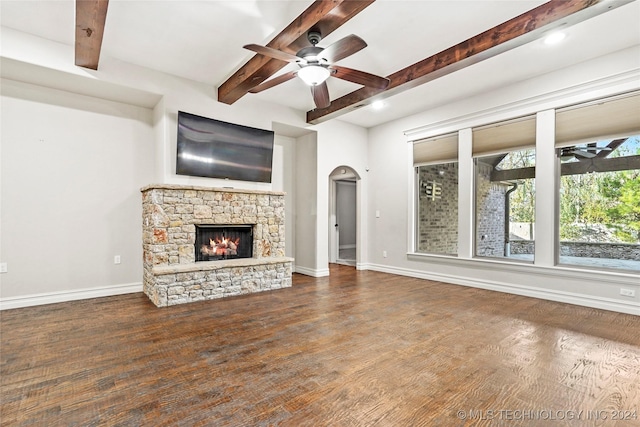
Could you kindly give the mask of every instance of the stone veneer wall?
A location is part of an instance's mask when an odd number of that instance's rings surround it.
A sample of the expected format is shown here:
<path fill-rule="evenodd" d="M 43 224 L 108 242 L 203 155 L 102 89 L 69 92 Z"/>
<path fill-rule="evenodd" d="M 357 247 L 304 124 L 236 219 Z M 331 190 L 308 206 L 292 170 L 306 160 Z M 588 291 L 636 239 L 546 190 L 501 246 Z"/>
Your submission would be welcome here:
<path fill-rule="evenodd" d="M 284 193 L 169 185 L 153 185 L 142 188 L 143 216 L 143 255 L 144 271 L 143 286 L 145 294 L 158 306 L 166 306 L 286 287 L 291 287 L 292 265 L 293 259 L 285 257 Z M 195 262 L 195 224 L 253 224 L 253 258 L 247 259 Z"/>
<path fill-rule="evenodd" d="M 565 241 L 560 241 L 560 256 L 566 256 L 629 260 L 640 261 L 640 245 L 636 244 L 616 243 L 575 242 Z M 534 245 L 533 241 L 527 240 L 512 240 L 511 247 L 513 254 L 534 254 Z"/>
<path fill-rule="evenodd" d="M 504 257 L 505 227 L 505 194 L 508 187 L 502 184 L 491 182 L 490 177 L 493 166 L 478 161 L 476 179 L 476 249 L 475 253 L 477 256 L 496 257 Z"/>
<path fill-rule="evenodd" d="M 560 243 L 560 256 L 566 256 L 602 258 L 640 261 L 640 245 L 636 244 L 616 243 L 601 243 L 579 242 L 573 242 L 565 241 Z"/>
<path fill-rule="evenodd" d="M 419 167 L 419 178 L 421 184 L 436 181 L 441 187 L 442 193 L 440 198 L 434 200 L 427 197 L 424 187 L 420 186 L 418 214 L 418 252 L 429 253 L 457 255 L 458 251 L 458 162 Z M 439 171 L 444 171 L 441 176 Z"/>

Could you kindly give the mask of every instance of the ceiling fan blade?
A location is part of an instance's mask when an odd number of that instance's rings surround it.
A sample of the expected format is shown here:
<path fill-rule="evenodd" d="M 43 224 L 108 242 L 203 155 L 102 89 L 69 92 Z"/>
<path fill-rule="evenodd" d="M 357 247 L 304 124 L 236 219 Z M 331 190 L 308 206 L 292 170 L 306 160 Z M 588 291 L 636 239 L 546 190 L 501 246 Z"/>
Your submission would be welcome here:
<path fill-rule="evenodd" d="M 620 138 L 611 141 L 607 144 L 606 149 L 599 152 L 596 157 L 601 158 L 605 158 L 609 156 L 612 152 L 618 148 L 618 147 L 626 142 L 628 138 Z"/>
<path fill-rule="evenodd" d="M 269 57 L 289 62 L 294 62 L 303 61 L 300 57 L 275 49 L 254 44 L 249 44 L 242 47 L 244 48 Z"/>
<path fill-rule="evenodd" d="M 295 77 L 298 71 L 291 71 L 291 72 L 278 76 L 252 88 L 247 92 L 254 93 L 258 93 L 275 86 L 279 84 L 283 83 Z"/>
<path fill-rule="evenodd" d="M 352 34 L 341 39 L 327 47 L 321 52 L 320 56 L 325 59 L 330 63 L 333 63 L 345 58 L 361 50 L 367 46 L 366 42 L 358 36 Z"/>
<path fill-rule="evenodd" d="M 365 72 L 345 67 L 333 65 L 328 68 L 336 71 L 333 76 L 341 79 L 373 88 L 380 89 L 386 89 L 391 81 L 387 78 L 378 76 Z"/>
<path fill-rule="evenodd" d="M 581 148 L 578 150 L 587 151 L 611 151 L 611 148 L 607 147 L 587 147 L 585 148 Z"/>
<path fill-rule="evenodd" d="M 590 152 L 579 150 L 575 150 L 571 152 L 576 156 L 579 156 L 585 158 L 591 158 L 596 157 L 596 154 Z"/>
<path fill-rule="evenodd" d="M 328 89 L 326 82 L 324 82 L 315 86 L 311 86 L 311 90 L 314 101 L 317 108 L 326 108 L 330 106 L 330 101 Z"/>

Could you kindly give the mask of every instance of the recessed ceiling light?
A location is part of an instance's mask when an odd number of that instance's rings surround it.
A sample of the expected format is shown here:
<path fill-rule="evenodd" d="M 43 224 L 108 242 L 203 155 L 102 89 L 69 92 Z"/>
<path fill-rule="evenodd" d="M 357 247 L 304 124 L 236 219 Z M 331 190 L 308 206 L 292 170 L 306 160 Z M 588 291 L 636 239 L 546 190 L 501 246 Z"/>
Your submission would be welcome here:
<path fill-rule="evenodd" d="M 374 101 L 371 105 L 373 109 L 377 110 L 381 109 L 386 105 L 384 101 L 380 100 L 376 100 L 378 101 Z"/>
<path fill-rule="evenodd" d="M 554 32 L 547 35 L 544 39 L 544 43 L 548 45 L 552 45 L 556 44 L 560 42 L 566 38 L 566 33 L 562 32 Z"/>

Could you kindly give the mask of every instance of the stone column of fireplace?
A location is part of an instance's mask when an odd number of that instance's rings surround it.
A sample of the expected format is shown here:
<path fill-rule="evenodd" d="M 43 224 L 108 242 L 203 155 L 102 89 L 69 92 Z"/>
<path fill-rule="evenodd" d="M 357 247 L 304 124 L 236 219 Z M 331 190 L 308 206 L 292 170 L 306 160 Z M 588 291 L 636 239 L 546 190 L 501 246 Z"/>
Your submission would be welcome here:
<path fill-rule="evenodd" d="M 145 293 L 155 305 L 161 307 L 292 286 L 292 259 L 285 256 L 284 201 L 284 193 L 171 185 L 150 185 L 142 189 L 143 211 L 143 254 L 144 270 L 143 287 Z M 253 258 L 195 262 L 195 224 L 244 224 L 253 226 Z"/>

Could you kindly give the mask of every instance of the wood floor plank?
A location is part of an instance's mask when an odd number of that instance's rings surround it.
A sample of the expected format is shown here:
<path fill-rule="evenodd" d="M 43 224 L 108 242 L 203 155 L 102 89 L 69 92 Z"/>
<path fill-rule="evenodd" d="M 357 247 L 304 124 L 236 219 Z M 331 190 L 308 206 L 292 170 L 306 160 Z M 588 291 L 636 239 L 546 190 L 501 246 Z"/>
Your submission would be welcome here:
<path fill-rule="evenodd" d="M 158 309 L 141 293 L 10 310 L 0 312 L 0 422 L 2 426 L 374 426 L 440 426 L 565 425 L 640 426 L 640 317 L 430 281 L 365 271 L 334 265 L 330 277 L 314 278 L 295 274 L 292 288 Z"/>

